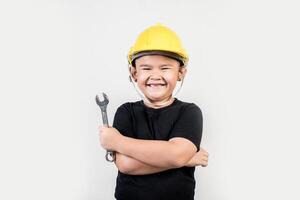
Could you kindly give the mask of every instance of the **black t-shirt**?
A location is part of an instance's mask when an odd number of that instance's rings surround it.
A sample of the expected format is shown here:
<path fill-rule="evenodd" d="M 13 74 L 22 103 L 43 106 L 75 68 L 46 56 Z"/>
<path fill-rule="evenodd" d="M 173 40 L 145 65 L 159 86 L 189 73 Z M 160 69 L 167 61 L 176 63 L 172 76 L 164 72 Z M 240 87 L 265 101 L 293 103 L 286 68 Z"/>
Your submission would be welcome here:
<path fill-rule="evenodd" d="M 138 139 L 159 140 L 168 140 L 175 137 L 182 137 L 187 139 L 194 143 L 199 151 L 202 134 L 202 114 L 199 107 L 192 103 L 187 103 L 176 99 L 171 105 L 157 109 L 146 107 L 142 101 L 130 103 L 126 103 L 120 106 L 115 114 L 113 126 L 122 134 L 126 136 Z M 194 173 L 195 167 L 180 167 L 182 168 L 172 169 L 157 173 L 148 175 L 130 175 L 124 174 L 119 171 L 118 174 L 115 193 L 115 197 L 119 200 L 194 200 L 194 194 L 195 184 Z"/>

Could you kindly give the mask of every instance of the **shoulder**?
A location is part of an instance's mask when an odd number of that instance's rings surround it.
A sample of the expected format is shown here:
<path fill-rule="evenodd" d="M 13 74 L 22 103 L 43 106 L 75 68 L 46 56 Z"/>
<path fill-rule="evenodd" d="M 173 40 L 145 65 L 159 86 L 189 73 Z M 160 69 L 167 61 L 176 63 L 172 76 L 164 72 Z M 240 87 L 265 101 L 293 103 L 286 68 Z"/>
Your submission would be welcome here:
<path fill-rule="evenodd" d="M 180 119 L 185 120 L 192 120 L 202 121 L 203 119 L 202 112 L 200 108 L 197 104 L 188 102 L 179 101 L 178 105 L 178 109 L 177 107 L 179 113 Z"/>
<path fill-rule="evenodd" d="M 141 104 L 142 106 L 141 102 L 142 103 L 141 101 L 138 101 L 134 102 L 128 102 L 124 103 L 118 107 L 117 111 L 130 111 L 140 108 L 138 107 L 142 107 Z"/>
<path fill-rule="evenodd" d="M 181 108 L 183 112 L 190 112 L 192 111 L 202 113 L 201 109 L 200 108 L 197 104 L 189 102 L 186 102 L 178 100 L 177 99 L 179 107 Z"/>

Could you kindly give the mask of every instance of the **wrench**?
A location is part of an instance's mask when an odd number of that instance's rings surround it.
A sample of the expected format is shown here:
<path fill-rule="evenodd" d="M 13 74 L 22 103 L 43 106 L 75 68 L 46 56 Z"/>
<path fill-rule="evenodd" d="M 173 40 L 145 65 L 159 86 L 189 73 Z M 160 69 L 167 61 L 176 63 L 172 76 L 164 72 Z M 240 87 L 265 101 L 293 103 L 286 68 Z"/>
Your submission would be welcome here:
<path fill-rule="evenodd" d="M 108 96 L 104 93 L 103 93 L 100 95 L 96 95 L 96 102 L 99 107 L 100 107 L 103 121 L 103 126 L 109 127 L 107 115 L 107 110 L 106 112 L 107 106 L 107 105 L 109 102 Z M 106 157 L 105 155 L 106 160 L 110 162 L 114 162 L 115 160 L 115 153 L 113 151 L 107 150 L 106 153 Z M 101 102 L 101 96 L 103 97 L 103 99 Z"/>

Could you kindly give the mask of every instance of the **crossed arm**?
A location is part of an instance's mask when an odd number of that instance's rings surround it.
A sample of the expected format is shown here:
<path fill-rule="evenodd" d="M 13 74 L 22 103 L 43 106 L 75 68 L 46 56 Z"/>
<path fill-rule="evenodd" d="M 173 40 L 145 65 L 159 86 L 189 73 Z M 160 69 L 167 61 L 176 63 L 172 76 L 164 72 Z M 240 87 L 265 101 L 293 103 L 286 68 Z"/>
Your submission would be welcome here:
<path fill-rule="evenodd" d="M 136 175 L 143 175 L 161 172 L 172 168 L 164 167 L 166 168 L 160 167 L 152 166 L 145 163 L 139 161 L 135 159 L 119 153 L 117 151 L 116 153 L 116 159 L 115 164 L 119 171 L 125 174 Z"/>
<path fill-rule="evenodd" d="M 115 164 L 120 171 L 126 174 L 136 175 L 149 174 L 155 173 L 169 169 L 182 167 L 183 166 L 195 166 L 200 165 L 205 166 L 207 165 L 208 153 L 203 149 L 196 153 L 197 150 L 195 145 L 190 141 L 184 138 L 173 138 L 168 141 L 152 140 L 144 140 L 131 138 L 121 135 L 117 129 L 114 128 L 100 127 L 100 141 L 103 148 L 115 151 L 116 153 L 116 160 Z"/>

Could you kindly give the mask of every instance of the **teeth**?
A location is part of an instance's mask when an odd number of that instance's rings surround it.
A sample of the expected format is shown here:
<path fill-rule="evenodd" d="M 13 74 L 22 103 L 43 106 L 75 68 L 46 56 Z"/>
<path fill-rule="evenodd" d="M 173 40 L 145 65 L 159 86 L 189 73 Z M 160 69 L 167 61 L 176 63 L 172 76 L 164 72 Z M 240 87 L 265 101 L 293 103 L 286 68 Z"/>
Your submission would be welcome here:
<path fill-rule="evenodd" d="M 153 87 L 164 86 L 166 85 L 164 84 L 148 84 L 147 86 Z"/>

